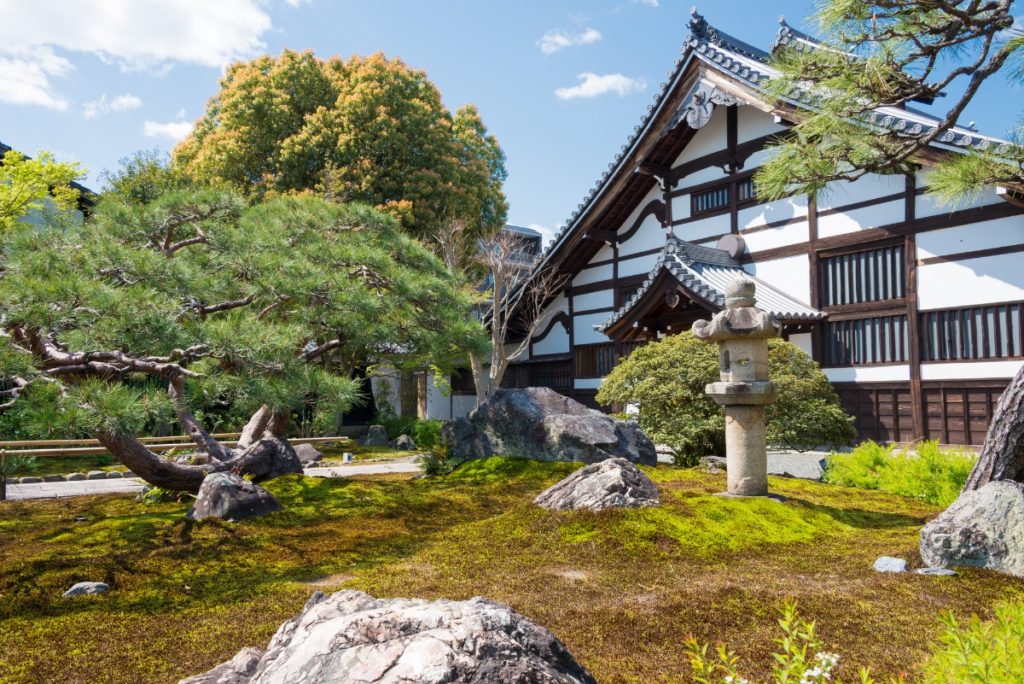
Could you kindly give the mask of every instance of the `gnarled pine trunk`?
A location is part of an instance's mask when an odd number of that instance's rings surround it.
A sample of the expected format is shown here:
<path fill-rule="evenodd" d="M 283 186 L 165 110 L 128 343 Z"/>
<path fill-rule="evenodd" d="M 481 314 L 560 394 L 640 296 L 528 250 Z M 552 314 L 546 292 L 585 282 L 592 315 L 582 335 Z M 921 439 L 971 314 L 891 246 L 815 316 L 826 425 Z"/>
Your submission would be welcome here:
<path fill-rule="evenodd" d="M 195 441 L 200 442 L 201 454 L 209 457 L 204 463 L 190 464 L 171 461 L 153 452 L 134 436 L 104 431 L 98 433 L 97 438 L 120 462 L 149 484 L 169 490 L 197 492 L 204 478 L 211 473 L 228 471 L 251 477 L 256 483 L 291 473 L 302 473 L 302 465 L 286 437 L 290 416 L 287 411 L 277 413 L 264 406 L 249 420 L 236 449 L 228 449 L 207 434 L 200 434 L 186 426 Z"/>
<path fill-rule="evenodd" d="M 1001 397 L 997 405 L 980 455 L 965 484 L 964 491 L 975 490 L 993 481 L 1002 480 L 1010 480 L 1024 482 L 1024 366 L 1017 373 Z"/>

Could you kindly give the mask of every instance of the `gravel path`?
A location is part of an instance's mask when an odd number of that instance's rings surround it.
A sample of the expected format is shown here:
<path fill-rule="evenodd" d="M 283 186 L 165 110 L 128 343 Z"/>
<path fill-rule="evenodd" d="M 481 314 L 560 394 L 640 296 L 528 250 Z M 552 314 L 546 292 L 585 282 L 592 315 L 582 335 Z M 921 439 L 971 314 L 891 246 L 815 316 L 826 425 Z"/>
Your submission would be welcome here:
<path fill-rule="evenodd" d="M 7 495 L 10 500 L 71 497 L 76 496 L 115 493 L 136 493 L 142 490 L 144 485 L 143 481 L 137 478 L 91 480 L 30 484 L 7 484 Z M 416 473 L 421 469 L 415 462 L 404 460 L 379 463 L 361 463 L 328 467 L 305 468 L 304 474 L 314 477 L 345 477 L 372 474 L 401 473 Z"/>

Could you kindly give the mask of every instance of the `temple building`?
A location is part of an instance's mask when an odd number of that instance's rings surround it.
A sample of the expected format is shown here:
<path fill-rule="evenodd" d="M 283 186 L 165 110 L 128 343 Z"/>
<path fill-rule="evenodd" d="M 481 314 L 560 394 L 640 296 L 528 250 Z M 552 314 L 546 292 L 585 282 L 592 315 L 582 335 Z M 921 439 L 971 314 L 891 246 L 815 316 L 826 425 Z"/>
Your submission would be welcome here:
<path fill-rule="evenodd" d="M 714 29 L 695 12 L 683 53 L 634 132 L 542 256 L 538 269 L 558 269 L 567 278 L 564 290 L 552 300 L 525 356 L 518 358 L 505 375 L 506 386 L 548 386 L 588 404 L 616 361 L 641 344 L 682 331 L 723 307 L 723 289 L 742 271 L 756 281 L 759 307 L 774 313 L 784 325 L 784 336 L 811 354 L 825 370 L 864 438 L 905 442 L 925 437 L 949 444 L 981 444 L 997 399 L 1024 359 L 1024 209 L 1019 192 L 995 187 L 967 206 L 941 206 L 926 193 L 927 159 L 914 175 L 870 175 L 853 182 L 836 182 L 818 198 L 797 195 L 774 203 L 757 200 L 751 177 L 767 156 L 766 144 L 786 130 L 810 96 L 795 91 L 789 101 L 778 102 L 765 95 L 765 84 L 774 75 L 767 52 Z M 938 119 L 908 107 L 882 107 L 865 124 L 916 135 L 936 127 Z M 1007 142 L 958 126 L 940 136 L 929 158 L 974 149 L 998 149 Z M 817 50 L 819 43 L 782 22 L 772 51 L 784 46 Z"/>

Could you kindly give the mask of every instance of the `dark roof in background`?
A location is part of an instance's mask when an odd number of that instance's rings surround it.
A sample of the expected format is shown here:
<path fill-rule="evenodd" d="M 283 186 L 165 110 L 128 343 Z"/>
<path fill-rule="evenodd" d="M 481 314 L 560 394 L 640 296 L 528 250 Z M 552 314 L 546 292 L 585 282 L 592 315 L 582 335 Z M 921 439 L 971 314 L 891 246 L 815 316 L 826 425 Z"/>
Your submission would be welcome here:
<path fill-rule="evenodd" d="M 541 233 L 533 229 L 527 227 L 512 225 L 514 224 L 506 224 L 503 230 L 517 233 L 533 237 L 541 237 Z"/>
<path fill-rule="evenodd" d="M 77 182 L 72 182 L 71 186 L 80 192 L 80 202 L 90 207 L 95 204 L 95 197 L 97 193 Z M 14 148 L 0 141 L 0 157 L 1 157 Z M 31 158 L 27 154 L 26 158 Z M 0 159 L 0 163 L 2 163 L 2 159 Z"/>

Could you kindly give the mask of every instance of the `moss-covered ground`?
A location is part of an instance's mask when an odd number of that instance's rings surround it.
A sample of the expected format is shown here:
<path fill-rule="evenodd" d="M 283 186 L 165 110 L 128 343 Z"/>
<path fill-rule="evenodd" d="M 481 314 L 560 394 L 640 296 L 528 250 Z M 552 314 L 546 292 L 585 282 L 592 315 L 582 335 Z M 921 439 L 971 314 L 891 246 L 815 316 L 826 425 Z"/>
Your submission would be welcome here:
<path fill-rule="evenodd" d="M 356 588 L 376 595 L 462 598 L 483 595 L 508 604 L 553 631 L 601 682 L 689 682 L 682 640 L 690 632 L 702 640 L 730 643 L 755 674 L 768 671 L 779 610 L 788 598 L 796 598 L 802 614 L 814 621 L 830 649 L 842 654 L 845 675 L 866 664 L 878 674 L 915 673 L 941 626 L 937 617 L 945 609 L 988 617 L 995 601 L 1024 594 L 1024 581 L 970 569 L 953 579 L 875 574 L 871 563 L 881 554 L 915 559 L 919 529 L 939 508 L 897 496 L 788 479 L 771 479 L 771 487 L 788 501 L 730 500 L 709 495 L 724 488 L 724 476 L 663 467 L 648 470 L 663 491 L 661 508 L 594 512 L 544 512 L 530 504 L 537 492 L 569 473 L 575 465 L 492 459 L 467 464 L 447 478 L 326 480 L 290 476 L 267 484 L 286 507 L 282 513 L 239 524 L 184 521 L 187 504 L 140 505 L 130 495 L 8 503 L 0 507 L 0 682 L 171 682 L 224 661 L 245 645 L 264 645 L 280 623 L 297 612 L 314 589 Z M 107 596 L 62 600 L 61 592 L 80 580 L 102 580 L 113 586 Z"/>

